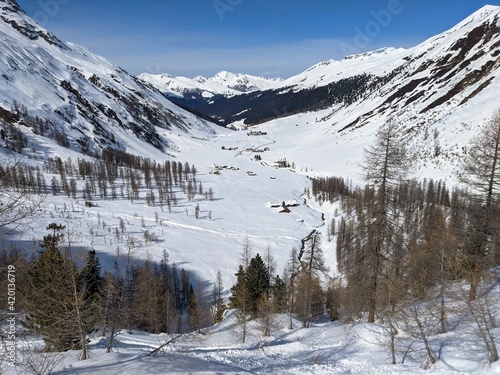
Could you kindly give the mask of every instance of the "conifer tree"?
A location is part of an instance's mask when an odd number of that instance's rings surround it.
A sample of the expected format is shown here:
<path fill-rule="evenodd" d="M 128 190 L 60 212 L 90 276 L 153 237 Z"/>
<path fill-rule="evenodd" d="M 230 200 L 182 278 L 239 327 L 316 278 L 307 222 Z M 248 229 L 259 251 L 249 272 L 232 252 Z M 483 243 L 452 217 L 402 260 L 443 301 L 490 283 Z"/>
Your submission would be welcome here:
<path fill-rule="evenodd" d="M 406 177 L 411 165 L 411 160 L 404 143 L 400 140 L 401 132 L 394 119 L 390 119 L 388 123 L 383 126 L 377 131 L 375 143 L 365 151 L 363 168 L 366 174 L 366 180 L 373 186 L 375 195 L 373 200 L 369 203 L 370 220 L 367 224 L 367 240 L 364 245 L 363 256 L 366 260 L 366 272 L 369 278 L 368 295 L 368 322 L 374 323 L 377 300 L 382 275 L 384 271 L 385 262 L 391 255 L 391 238 L 394 234 L 396 222 L 392 218 L 396 211 L 393 198 L 397 187 Z"/>
<path fill-rule="evenodd" d="M 250 311 L 254 314 L 257 312 L 258 302 L 263 294 L 268 293 L 270 288 L 269 281 L 269 273 L 267 268 L 259 253 L 254 258 L 252 258 L 249 265 L 246 270 L 244 282 L 248 291 L 250 299 Z"/>
<path fill-rule="evenodd" d="M 236 314 L 241 331 L 242 343 L 245 343 L 246 339 L 247 328 L 247 324 L 250 318 L 252 301 L 251 300 L 249 291 L 246 284 L 246 274 L 245 270 L 242 265 L 240 265 L 237 273 L 235 274 L 237 278 L 235 285 L 231 288 L 230 307 L 237 309 Z"/>
<path fill-rule="evenodd" d="M 488 266 L 500 264 L 500 253 L 499 249 L 500 229 L 499 211 L 500 201 L 500 110 L 497 110 L 494 116 L 481 130 L 480 134 L 471 142 L 466 159 L 463 164 L 463 181 L 469 185 L 472 191 L 470 197 L 473 202 L 470 206 L 471 225 L 469 225 L 465 246 L 465 267 L 469 274 L 470 286 L 469 300 L 474 300 L 477 296 L 477 287 L 480 279 Z"/>
<path fill-rule="evenodd" d="M 274 312 L 281 313 L 285 311 L 287 306 L 287 289 L 285 281 L 278 275 L 276 275 L 273 282 L 272 291 L 274 306 Z"/>
<path fill-rule="evenodd" d="M 87 255 L 86 263 L 79 275 L 79 281 L 81 284 L 81 286 L 85 292 L 85 300 L 89 302 L 93 302 L 97 300 L 100 296 L 102 289 L 103 282 L 101 276 L 101 266 L 98 258 L 96 254 L 95 250 L 90 250 Z"/>
<path fill-rule="evenodd" d="M 217 278 L 216 283 L 214 286 L 214 319 L 215 323 L 217 323 L 221 321 L 224 313 L 227 308 L 222 299 L 222 292 L 223 286 L 222 279 L 222 275 L 220 271 L 218 271 L 217 274 Z"/>
<path fill-rule="evenodd" d="M 68 276 L 64 273 L 67 267 L 66 262 L 59 248 L 64 236 L 61 232 L 65 227 L 54 223 L 49 225 L 47 229 L 51 229 L 52 233 L 45 236 L 40 244 L 43 249 L 33 266 L 28 272 L 28 288 L 26 292 L 28 302 L 28 312 L 25 323 L 27 327 L 44 338 L 48 350 L 63 351 L 74 348 L 74 342 L 78 336 L 76 332 L 71 332 L 61 328 L 60 321 L 67 319 L 64 307 L 65 301 L 69 301 L 71 287 Z"/>
<path fill-rule="evenodd" d="M 202 327 L 202 321 L 200 308 L 198 305 L 197 299 L 193 289 L 193 287 L 190 283 L 189 294 L 189 302 L 188 311 L 189 325 L 191 330 L 194 330 L 199 333 Z"/>
<path fill-rule="evenodd" d="M 66 245 L 63 252 L 62 247 L 64 226 L 53 223 L 48 226 L 52 233 L 45 236 L 40 244 L 43 250 L 28 272 L 27 309 L 26 326 L 43 337 L 49 350 L 62 351 L 73 349 L 82 349 L 80 359 L 87 359 L 88 357 L 86 337 L 97 320 L 96 306 L 91 300 L 93 284 L 84 282 L 83 272 L 78 268 L 72 257 L 73 246 L 70 237 L 70 232 L 66 233 Z M 94 277 L 99 278 L 97 265 L 98 261 L 94 258 Z"/>
<path fill-rule="evenodd" d="M 287 267 L 287 272 L 289 276 L 288 288 L 289 314 L 289 329 L 293 329 L 293 314 L 295 311 L 295 303 L 296 283 L 296 279 L 299 269 L 299 265 L 300 263 L 298 257 L 298 252 L 296 248 L 292 248 L 291 253 L 290 251 L 290 256 Z"/>

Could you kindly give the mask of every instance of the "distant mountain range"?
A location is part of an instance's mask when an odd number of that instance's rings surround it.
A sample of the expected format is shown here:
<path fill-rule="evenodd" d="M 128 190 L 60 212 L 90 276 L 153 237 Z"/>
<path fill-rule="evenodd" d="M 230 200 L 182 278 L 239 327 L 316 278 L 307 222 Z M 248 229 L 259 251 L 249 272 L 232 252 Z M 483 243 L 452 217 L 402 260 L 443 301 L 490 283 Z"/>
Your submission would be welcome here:
<path fill-rule="evenodd" d="M 225 71 L 221 71 L 214 76 L 209 78 L 198 76 L 192 79 L 184 77 L 161 74 L 158 75 L 147 73 L 140 74 L 139 78 L 151 83 L 167 95 L 183 97 L 195 92 L 203 97 L 209 99 L 215 95 L 233 96 L 239 94 L 270 89 L 281 86 L 283 79 L 272 79 L 244 74 L 236 74 Z"/>
<path fill-rule="evenodd" d="M 460 107 L 468 101 L 480 105 L 486 97 L 496 96 L 499 92 L 498 68 L 500 64 L 500 28 L 499 24 L 500 6 L 485 6 L 454 27 L 412 48 L 406 49 L 387 48 L 372 52 L 349 56 L 339 61 L 332 60 L 320 63 L 293 77 L 273 80 L 245 75 L 222 72 L 209 79 L 198 77 L 191 80 L 183 77 L 143 74 L 139 77 L 149 82 L 170 97 L 172 101 L 183 107 L 223 125 L 242 122 L 247 125 L 259 124 L 274 118 L 331 107 L 355 108 L 361 113 L 352 121 L 346 124 L 345 128 L 361 125 L 377 114 L 410 110 L 421 115 L 437 112 L 460 111 Z"/>
<path fill-rule="evenodd" d="M 320 63 L 295 76 L 285 79 L 272 79 L 222 72 L 210 78 L 198 77 L 191 79 L 164 74 L 133 76 L 111 62 L 83 47 L 63 41 L 31 20 L 14 0 L 0 0 L 0 119 L 5 139 L 16 139 L 19 131 L 30 138 L 31 145 L 46 145 L 45 138 L 55 140 L 60 146 L 85 154 L 98 155 L 101 149 L 108 147 L 141 155 L 155 156 L 158 151 L 175 154 L 182 139 L 208 137 L 223 130 L 219 125 L 238 129 L 258 124 L 273 125 L 281 118 L 280 126 L 298 137 L 311 139 L 300 145 L 303 155 L 299 156 L 296 149 L 292 149 L 299 164 L 313 166 L 324 157 L 309 160 L 310 150 L 330 156 L 330 144 L 338 144 L 360 153 L 366 138 L 390 117 L 396 118 L 406 130 L 405 137 L 419 149 L 419 154 L 426 160 L 462 155 L 477 126 L 487 120 L 499 106 L 500 80 L 498 72 L 500 64 L 500 6 L 485 6 L 452 28 L 412 48 L 406 49 L 387 48 Z M 439 147 L 428 136 L 429 131 L 435 132 Z M 296 126 L 313 123 L 314 127 L 303 128 L 299 130 Z"/>

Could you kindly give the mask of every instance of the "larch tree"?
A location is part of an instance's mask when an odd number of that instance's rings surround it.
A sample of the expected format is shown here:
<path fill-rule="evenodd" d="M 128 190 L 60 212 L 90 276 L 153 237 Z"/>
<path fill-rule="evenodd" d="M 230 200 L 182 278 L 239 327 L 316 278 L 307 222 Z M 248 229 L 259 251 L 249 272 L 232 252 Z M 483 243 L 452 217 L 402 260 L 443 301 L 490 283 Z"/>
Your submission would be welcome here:
<path fill-rule="evenodd" d="M 245 236 L 243 244 L 242 251 L 240 257 L 240 264 L 243 265 L 244 269 L 246 269 L 249 265 L 252 258 L 252 247 L 251 242 L 248 236 Z"/>
<path fill-rule="evenodd" d="M 310 237 L 305 246 L 300 258 L 300 270 L 297 276 L 296 293 L 296 313 L 302 319 L 304 327 L 308 328 L 312 319 L 321 317 L 324 311 L 324 295 L 320 279 L 320 274 L 327 275 L 328 269 L 325 265 L 323 253 L 321 246 L 321 237 L 319 232 L 314 232 Z"/>
<path fill-rule="evenodd" d="M 499 221 L 498 217 L 500 198 L 500 110 L 497 110 L 493 117 L 481 130 L 477 137 L 472 140 L 462 167 L 463 172 L 462 179 L 470 188 L 471 201 L 470 224 L 467 231 L 464 249 L 465 254 L 465 265 L 467 269 L 470 286 L 469 301 L 477 298 L 477 287 L 483 273 L 488 266 L 500 264 L 499 229 Z"/>
<path fill-rule="evenodd" d="M 295 311 L 295 302 L 296 282 L 296 278 L 299 270 L 300 262 L 298 256 L 298 252 L 296 248 L 292 248 L 288 262 L 287 269 L 287 274 L 289 275 L 287 292 L 288 292 L 289 329 L 293 329 L 293 314 Z"/>
<path fill-rule="evenodd" d="M 393 220 L 393 216 L 397 210 L 392 199 L 398 184 L 406 178 L 411 165 L 411 159 L 404 143 L 401 139 L 401 130 L 393 118 L 377 130 L 375 143 L 364 150 L 364 162 L 362 166 L 364 170 L 366 180 L 374 190 L 374 199 L 368 203 L 372 207 L 368 207 L 371 216 L 368 221 L 368 229 L 367 234 L 370 240 L 365 244 L 365 250 L 363 255 L 367 260 L 367 275 L 369 279 L 368 294 L 368 322 L 374 323 L 377 301 L 377 295 L 379 291 L 380 281 L 384 268 L 385 259 L 390 258 L 391 242 L 397 223 Z"/>
<path fill-rule="evenodd" d="M 7 226 L 18 226 L 26 219 L 33 215 L 43 201 L 44 197 L 40 195 L 36 198 L 29 194 L 28 190 L 16 188 L 14 181 L 17 179 L 16 174 L 17 169 L 21 167 L 22 163 L 18 161 L 9 167 L 0 166 L 0 229 Z"/>
<path fill-rule="evenodd" d="M 217 274 L 216 282 L 214 286 L 213 297 L 213 308 L 214 322 L 217 323 L 221 321 L 224 313 L 227 308 L 222 299 L 223 285 L 222 275 L 220 271 L 218 271 Z"/>

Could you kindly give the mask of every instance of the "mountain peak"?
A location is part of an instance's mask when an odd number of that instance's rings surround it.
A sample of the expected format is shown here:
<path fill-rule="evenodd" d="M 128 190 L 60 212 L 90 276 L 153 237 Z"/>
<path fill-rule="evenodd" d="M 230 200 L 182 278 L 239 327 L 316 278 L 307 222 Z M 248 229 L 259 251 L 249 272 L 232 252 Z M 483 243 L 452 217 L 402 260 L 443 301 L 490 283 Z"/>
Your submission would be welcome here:
<path fill-rule="evenodd" d="M 225 80 L 234 78 L 239 76 L 239 74 L 237 74 L 223 70 L 219 72 L 209 79 L 220 79 Z"/>
<path fill-rule="evenodd" d="M 177 130 L 184 133 L 197 132 L 205 134 L 210 131 L 203 121 L 175 106 L 158 91 L 104 58 L 76 44 L 63 42 L 26 15 L 14 0 L 0 0 L 0 48 L 3 62 L 0 66 L 0 123 L 19 124 L 31 128 L 30 134 L 46 137 L 62 146 L 85 153 L 96 152 L 108 146 L 130 152 L 141 153 L 148 149 L 155 153 L 159 150 L 165 150 L 175 143 L 164 130 Z M 64 139 L 57 138 L 57 134 L 64 134 Z M 22 103 L 22 111 L 16 103 Z"/>
<path fill-rule="evenodd" d="M 462 21 L 456 25 L 455 29 L 461 28 L 461 27 L 473 22 L 476 23 L 481 23 L 491 20 L 492 16 L 496 18 L 500 16 L 500 6 L 490 5 L 485 5 L 467 17 Z"/>
<path fill-rule="evenodd" d="M 488 4 L 480 8 L 477 12 L 491 12 L 500 11 L 500 6 L 496 5 L 488 5 Z"/>
<path fill-rule="evenodd" d="M 18 8 L 21 9 L 18 4 L 16 0 L 0 0 L 0 4 L 3 5 L 10 5 Z"/>
<path fill-rule="evenodd" d="M 9 12 L 12 13 L 19 13 L 23 14 L 25 13 L 23 9 L 19 6 L 16 0 L 0 0 L 0 11 L 3 13 Z"/>

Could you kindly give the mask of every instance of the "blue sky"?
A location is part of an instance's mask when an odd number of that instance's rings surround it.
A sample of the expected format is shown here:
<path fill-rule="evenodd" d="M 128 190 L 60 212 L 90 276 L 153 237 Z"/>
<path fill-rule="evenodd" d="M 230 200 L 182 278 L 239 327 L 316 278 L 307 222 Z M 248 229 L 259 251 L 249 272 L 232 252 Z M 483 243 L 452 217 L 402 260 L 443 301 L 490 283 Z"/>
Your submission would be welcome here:
<path fill-rule="evenodd" d="M 500 0 L 247 0 L 17 0 L 28 15 L 63 39 L 80 44 L 108 58 L 133 74 L 149 73 L 166 73 L 191 77 L 198 75 L 211 76 L 222 70 L 272 77 L 286 78 L 298 73 L 319 62 L 330 59 L 340 59 L 347 54 L 363 52 L 388 46 L 411 47 L 451 27 L 486 4 L 500 5 Z"/>

